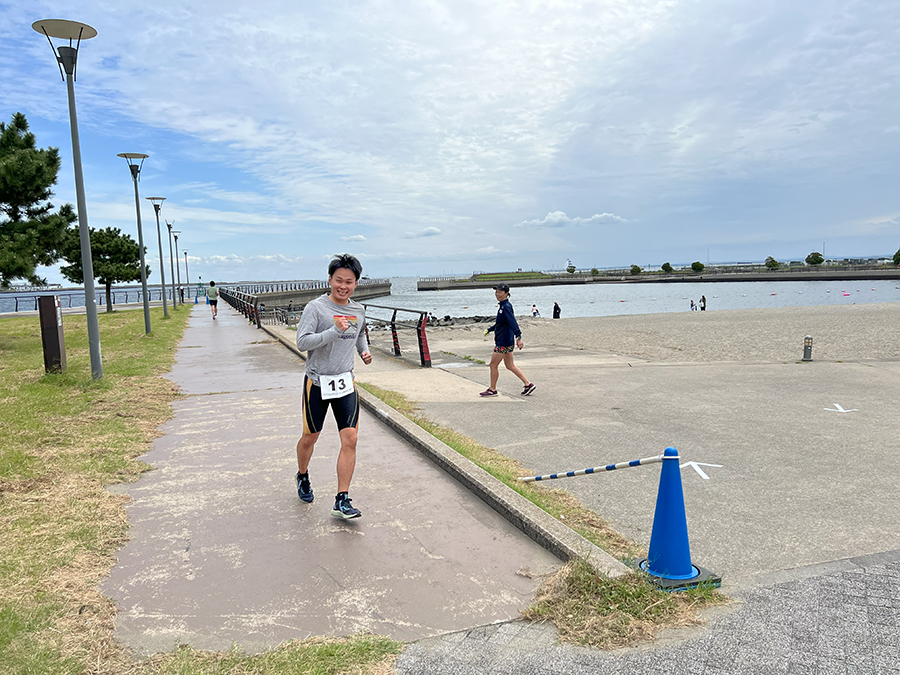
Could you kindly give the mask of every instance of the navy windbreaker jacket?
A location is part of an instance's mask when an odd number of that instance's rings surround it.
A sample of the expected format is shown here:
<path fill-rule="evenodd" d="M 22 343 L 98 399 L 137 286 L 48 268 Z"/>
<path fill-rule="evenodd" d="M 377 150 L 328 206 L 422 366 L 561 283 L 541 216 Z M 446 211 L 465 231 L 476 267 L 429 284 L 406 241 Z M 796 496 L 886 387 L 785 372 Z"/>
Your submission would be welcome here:
<path fill-rule="evenodd" d="M 521 332 L 514 315 L 513 308 L 508 299 L 500 302 L 496 319 L 495 324 L 488 328 L 487 331 L 495 333 L 495 345 L 501 347 L 506 347 L 514 345 L 514 338 L 521 338 Z"/>

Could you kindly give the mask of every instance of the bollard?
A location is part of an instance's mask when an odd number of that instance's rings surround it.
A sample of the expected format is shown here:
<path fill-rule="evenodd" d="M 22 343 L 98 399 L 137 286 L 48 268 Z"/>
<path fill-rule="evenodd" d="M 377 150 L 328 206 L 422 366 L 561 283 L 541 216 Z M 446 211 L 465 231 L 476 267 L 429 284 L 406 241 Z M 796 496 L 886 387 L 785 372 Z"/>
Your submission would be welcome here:
<path fill-rule="evenodd" d="M 813 339 L 811 336 L 807 335 L 804 340 L 804 345 L 802 361 L 807 362 L 812 361 L 812 349 Z"/>
<path fill-rule="evenodd" d="M 42 296 L 37 296 L 40 308 L 39 318 L 41 330 L 45 368 L 45 373 L 66 371 L 66 356 L 62 318 L 60 300 L 59 296 Z"/>

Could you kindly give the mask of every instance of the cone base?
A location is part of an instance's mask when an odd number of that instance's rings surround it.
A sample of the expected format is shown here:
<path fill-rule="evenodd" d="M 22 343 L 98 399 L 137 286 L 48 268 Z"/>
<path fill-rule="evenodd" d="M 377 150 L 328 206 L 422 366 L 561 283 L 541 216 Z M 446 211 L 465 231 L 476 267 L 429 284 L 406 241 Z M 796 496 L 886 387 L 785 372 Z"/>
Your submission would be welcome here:
<path fill-rule="evenodd" d="M 687 579 L 675 579 L 663 577 L 648 573 L 648 579 L 661 590 L 668 591 L 678 591 L 691 589 L 703 585 L 707 585 L 716 588 L 720 587 L 722 580 L 720 576 L 698 565 L 691 565 L 697 571 L 697 575 Z M 634 566 L 638 569 L 647 572 L 649 561 L 646 557 L 635 561 Z"/>

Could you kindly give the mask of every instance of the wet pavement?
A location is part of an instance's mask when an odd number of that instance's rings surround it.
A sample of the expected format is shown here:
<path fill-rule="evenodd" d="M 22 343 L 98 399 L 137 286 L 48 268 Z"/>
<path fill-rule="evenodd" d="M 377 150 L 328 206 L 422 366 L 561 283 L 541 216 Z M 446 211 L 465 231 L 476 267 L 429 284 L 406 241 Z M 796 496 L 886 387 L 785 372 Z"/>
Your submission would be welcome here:
<path fill-rule="evenodd" d="M 204 649 L 228 649 L 233 643 L 252 652 L 295 638 L 373 632 L 406 641 L 514 618 L 529 601 L 541 575 L 560 562 L 362 410 L 358 462 L 350 496 L 364 517 L 343 523 L 329 515 L 336 486 L 337 431 L 330 416 L 309 469 L 317 498 L 311 506 L 298 501 L 295 486 L 295 445 L 302 427 L 299 411 L 304 362 L 225 306 L 214 323 L 205 305 L 194 310 L 170 377 L 188 396 L 174 404 L 174 414 L 144 460 L 154 467 L 136 483 L 121 487 L 129 496 L 130 541 L 118 552 L 118 563 L 103 587 L 119 608 L 116 637 L 139 654 L 149 654 L 185 643 Z"/>

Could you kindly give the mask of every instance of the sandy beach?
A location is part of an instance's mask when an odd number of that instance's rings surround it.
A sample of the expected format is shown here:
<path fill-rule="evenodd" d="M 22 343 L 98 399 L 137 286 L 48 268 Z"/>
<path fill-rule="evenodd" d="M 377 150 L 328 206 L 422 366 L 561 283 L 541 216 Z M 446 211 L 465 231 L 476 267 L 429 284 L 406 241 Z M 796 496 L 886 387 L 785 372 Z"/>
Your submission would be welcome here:
<path fill-rule="evenodd" d="M 814 341 L 813 359 L 819 361 L 849 361 L 895 359 L 900 358 L 900 302 L 829 307 L 823 306 L 671 313 L 560 319 L 518 317 L 526 349 L 530 346 L 567 346 L 590 350 L 600 350 L 654 362 L 778 362 L 797 361 L 802 357 L 804 336 L 811 335 Z M 428 334 L 439 340 L 461 332 L 473 335 L 483 332 L 484 323 L 460 326 L 428 328 Z M 487 358 L 491 350 L 486 342 L 482 358 Z"/>

